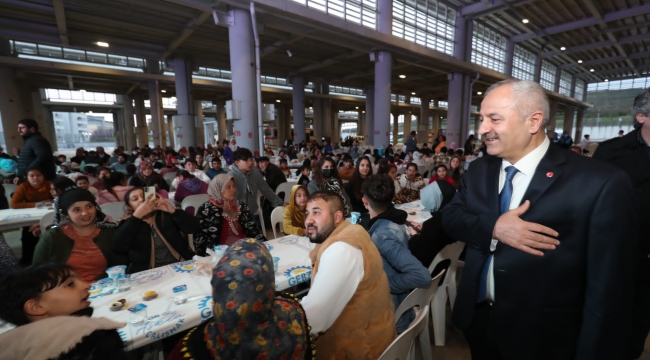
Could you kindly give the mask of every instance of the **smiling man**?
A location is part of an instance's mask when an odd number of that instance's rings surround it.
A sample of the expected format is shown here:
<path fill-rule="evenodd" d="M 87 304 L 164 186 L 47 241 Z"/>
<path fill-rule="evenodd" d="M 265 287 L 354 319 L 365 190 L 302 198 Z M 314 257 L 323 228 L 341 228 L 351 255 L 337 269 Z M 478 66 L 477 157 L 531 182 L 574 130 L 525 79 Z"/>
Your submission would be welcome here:
<path fill-rule="evenodd" d="M 388 279 L 384 271 L 381 255 L 368 234 L 361 226 L 352 224 L 346 221 L 343 214 L 343 201 L 338 194 L 328 191 L 319 191 L 311 194 L 307 202 L 305 225 L 307 234 L 311 242 L 318 244 L 309 254 L 313 265 L 311 287 L 308 295 L 303 298 L 302 303 L 313 335 L 318 337 L 316 341 L 317 359 L 377 359 L 396 337 L 393 305 L 390 294 Z"/>
<path fill-rule="evenodd" d="M 443 227 L 446 233 L 468 245 L 463 275 L 452 319 L 465 333 L 473 359 L 555 359 L 622 359 L 632 297 L 633 261 L 637 218 L 633 208 L 634 192 L 630 181 L 624 172 L 551 145 L 544 133 L 549 117 L 549 105 L 543 87 L 531 81 L 507 80 L 490 86 L 481 105 L 482 122 L 479 131 L 487 146 L 488 155 L 472 162 L 453 201 L 443 209 Z"/>

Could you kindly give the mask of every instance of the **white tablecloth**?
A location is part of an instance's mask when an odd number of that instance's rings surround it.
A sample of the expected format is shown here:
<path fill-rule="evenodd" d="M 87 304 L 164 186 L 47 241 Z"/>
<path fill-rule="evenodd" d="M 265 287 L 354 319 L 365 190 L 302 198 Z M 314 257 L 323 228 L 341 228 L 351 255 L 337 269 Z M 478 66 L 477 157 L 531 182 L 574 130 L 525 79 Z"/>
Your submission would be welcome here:
<path fill-rule="evenodd" d="M 118 331 L 128 351 L 170 336 L 198 325 L 212 316 L 212 296 L 211 277 L 196 276 L 192 274 L 194 267 L 194 261 L 187 261 L 136 273 L 131 275 L 132 287 L 129 291 L 102 296 L 90 297 L 94 310 L 93 317 L 106 317 L 116 321 L 125 321 L 128 325 Z M 278 272 L 276 276 L 276 290 L 283 290 L 300 283 L 310 281 L 311 263 L 308 252 L 315 246 L 306 238 L 291 235 L 269 241 L 265 243 L 274 257 L 279 257 Z M 146 304 L 148 321 L 143 326 L 132 326 L 129 321 L 130 312 L 126 309 L 139 303 Z M 186 285 L 188 302 L 178 305 L 167 299 L 173 298 L 172 289 L 180 285 Z M 125 309 L 115 312 L 109 311 L 110 304 L 124 298 L 127 302 Z M 151 289 L 159 294 L 156 299 L 149 301 L 142 301 L 142 295 Z"/>
<path fill-rule="evenodd" d="M 30 226 L 39 223 L 41 218 L 46 214 L 53 211 L 52 209 L 42 208 L 44 209 L 30 208 L 26 208 L 24 209 L 10 209 L 0 210 L 0 231 L 4 231 L 8 230 L 17 229 L 27 226 Z"/>
<path fill-rule="evenodd" d="M 425 209 L 420 200 L 412 202 L 403 204 L 396 204 L 395 207 L 402 210 L 407 211 L 409 214 L 407 220 L 411 222 L 421 224 L 428 219 L 431 218 L 431 214 Z M 413 211 L 415 213 L 412 216 Z"/>

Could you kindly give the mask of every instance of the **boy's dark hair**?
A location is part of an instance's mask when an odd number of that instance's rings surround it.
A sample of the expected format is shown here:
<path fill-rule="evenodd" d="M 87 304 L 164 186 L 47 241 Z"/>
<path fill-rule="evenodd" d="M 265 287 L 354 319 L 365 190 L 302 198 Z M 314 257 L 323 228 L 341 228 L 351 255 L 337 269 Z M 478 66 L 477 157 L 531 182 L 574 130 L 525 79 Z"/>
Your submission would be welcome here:
<path fill-rule="evenodd" d="M 135 173 L 137 170 L 136 166 L 133 164 L 127 164 L 125 168 L 128 174 L 129 173 Z"/>
<path fill-rule="evenodd" d="M 190 163 L 195 164 L 193 165 L 197 166 L 197 164 L 196 160 L 191 158 L 187 158 L 185 162 L 185 164 Z"/>
<path fill-rule="evenodd" d="M 178 175 L 185 179 L 191 179 L 196 177 L 188 171 L 186 170 L 182 170 Z"/>
<path fill-rule="evenodd" d="M 308 198 L 307 203 L 313 202 L 314 200 L 321 199 L 327 202 L 330 207 L 331 215 L 338 211 L 345 212 L 345 210 L 342 197 L 338 194 L 332 191 L 326 190 L 321 190 L 310 194 Z"/>
<path fill-rule="evenodd" d="M 281 164 L 283 163 L 288 164 L 287 160 L 283 158 L 279 160 L 280 165 Z"/>
<path fill-rule="evenodd" d="M 211 161 L 211 163 L 217 162 L 221 163 L 221 158 L 217 157 L 219 156 L 214 156 Z"/>
<path fill-rule="evenodd" d="M 443 147 L 440 149 L 440 153 L 444 154 L 447 153 L 448 149 L 447 147 Z"/>
<path fill-rule="evenodd" d="M 444 164 L 439 164 L 434 167 L 434 171 L 438 172 L 436 171 L 440 168 L 446 168 L 444 169 L 448 170 L 448 167 Z"/>
<path fill-rule="evenodd" d="M 35 120 L 31 119 L 23 119 L 19 121 L 19 124 L 26 126 L 28 129 L 33 128 L 34 128 L 37 133 L 38 131 L 38 124 Z"/>
<path fill-rule="evenodd" d="M 301 172 L 305 170 L 307 170 L 311 171 L 311 167 L 310 166 L 302 165 L 299 169 L 300 173 Z"/>
<path fill-rule="evenodd" d="M 464 150 L 462 149 L 457 149 L 455 152 L 456 155 L 462 156 L 464 154 Z"/>
<path fill-rule="evenodd" d="M 418 165 L 414 163 L 410 163 L 408 164 L 407 164 L 406 168 L 408 171 L 408 168 L 413 167 L 417 170 L 416 171 L 418 170 Z"/>
<path fill-rule="evenodd" d="M 252 153 L 249 149 L 240 147 L 233 153 L 233 161 L 246 161 L 254 157 Z"/>
<path fill-rule="evenodd" d="M 62 154 L 61 154 L 57 156 L 57 159 L 64 158 L 62 159 L 67 159 L 66 155 Z"/>
<path fill-rule="evenodd" d="M 118 159 L 120 157 L 125 158 L 123 159 L 128 160 L 128 156 L 126 154 L 122 153 L 121 153 L 117 155 Z"/>
<path fill-rule="evenodd" d="M 0 279 L 0 318 L 17 326 L 28 324 L 30 322 L 24 311 L 24 304 L 31 299 L 39 298 L 42 293 L 53 289 L 59 286 L 69 278 L 74 275 L 74 271 L 68 266 L 64 264 L 51 264 L 51 263 L 35 267 L 31 267 L 8 274 Z"/>
<path fill-rule="evenodd" d="M 78 176 L 77 178 L 76 176 L 75 183 L 75 184 L 80 180 L 84 180 L 89 181 L 89 179 L 85 176 Z"/>
<path fill-rule="evenodd" d="M 97 177 L 95 176 L 97 173 L 97 169 L 93 166 L 85 166 L 83 170 L 83 172 L 93 176 L 93 177 Z"/>
<path fill-rule="evenodd" d="M 395 189 L 393 180 L 388 176 L 381 174 L 377 174 L 375 175 L 371 175 L 364 180 L 362 187 L 363 195 L 374 210 L 380 213 L 386 211 L 391 206 L 393 198 L 395 194 Z"/>

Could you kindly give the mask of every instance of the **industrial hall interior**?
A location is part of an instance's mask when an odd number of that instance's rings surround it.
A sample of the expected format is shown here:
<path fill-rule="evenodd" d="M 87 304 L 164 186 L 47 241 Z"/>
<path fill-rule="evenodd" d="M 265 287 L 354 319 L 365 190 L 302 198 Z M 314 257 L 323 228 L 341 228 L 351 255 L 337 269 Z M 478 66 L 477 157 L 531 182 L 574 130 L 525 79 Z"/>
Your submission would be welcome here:
<path fill-rule="evenodd" d="M 644 216 L 650 206 L 650 112 L 650 0 L 0 0 L 0 335 L 0 359 L 368 359 L 477 360 L 650 359 L 650 250 Z M 25 346 L 30 337 L 53 346 Z"/>

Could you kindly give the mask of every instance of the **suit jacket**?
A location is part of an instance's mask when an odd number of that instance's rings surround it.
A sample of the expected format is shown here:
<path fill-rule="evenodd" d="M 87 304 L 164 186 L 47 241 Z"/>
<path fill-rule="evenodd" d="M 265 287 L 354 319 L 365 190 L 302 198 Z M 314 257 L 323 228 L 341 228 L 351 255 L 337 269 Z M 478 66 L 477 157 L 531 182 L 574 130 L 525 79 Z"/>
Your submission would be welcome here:
<path fill-rule="evenodd" d="M 637 220 L 632 204 L 634 195 L 631 183 L 625 173 L 611 166 L 577 155 L 552 144 L 538 165 L 522 201 L 531 200 L 531 206 L 521 219 L 547 226 L 559 232 L 560 245 L 554 250 L 544 251 L 544 257 L 534 256 L 499 242 L 494 253 L 495 302 L 494 306 L 495 332 L 502 358 L 517 360 L 620 359 L 625 347 L 625 333 L 632 301 L 633 258 Z M 443 228 L 447 234 L 467 244 L 465 265 L 452 320 L 462 329 L 466 329 L 473 319 L 476 306 L 479 275 L 488 255 L 494 226 L 499 216 L 499 175 L 502 159 L 485 155 L 472 163 L 464 178 L 459 192 L 443 211 Z"/>
<path fill-rule="evenodd" d="M 642 204 L 646 206 L 638 206 L 636 211 L 639 219 L 650 219 L 650 208 L 646 205 L 650 204 L 650 158 L 646 152 L 646 145 L 640 143 L 638 139 L 639 134 L 639 130 L 635 130 L 622 137 L 611 139 L 600 144 L 594 154 L 593 158 L 609 163 L 618 167 L 625 171 L 631 177 L 637 201 L 637 206 Z M 647 234 L 650 234 L 650 221 L 642 221 L 637 229 L 639 230 L 636 258 L 636 281 L 650 282 L 650 260 L 647 255 L 650 254 L 650 239 Z"/>

